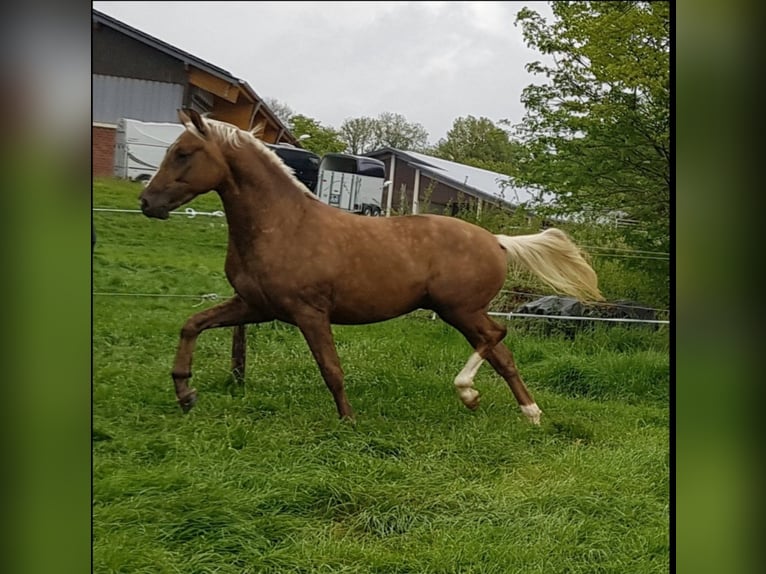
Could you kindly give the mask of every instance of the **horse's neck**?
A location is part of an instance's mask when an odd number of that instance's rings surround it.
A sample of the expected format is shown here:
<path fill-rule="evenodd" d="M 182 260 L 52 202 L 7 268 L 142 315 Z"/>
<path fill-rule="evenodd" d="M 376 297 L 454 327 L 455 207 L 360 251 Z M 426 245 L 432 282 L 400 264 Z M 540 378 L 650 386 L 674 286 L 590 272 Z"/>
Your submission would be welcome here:
<path fill-rule="evenodd" d="M 269 233 L 276 229 L 282 230 L 296 224 L 303 207 L 311 200 L 299 186 L 279 165 L 275 165 L 270 158 L 239 152 L 228 158 L 231 169 L 231 178 L 219 192 L 227 219 L 231 236 L 233 232 L 247 236 L 248 241 L 253 240 L 263 233 Z"/>

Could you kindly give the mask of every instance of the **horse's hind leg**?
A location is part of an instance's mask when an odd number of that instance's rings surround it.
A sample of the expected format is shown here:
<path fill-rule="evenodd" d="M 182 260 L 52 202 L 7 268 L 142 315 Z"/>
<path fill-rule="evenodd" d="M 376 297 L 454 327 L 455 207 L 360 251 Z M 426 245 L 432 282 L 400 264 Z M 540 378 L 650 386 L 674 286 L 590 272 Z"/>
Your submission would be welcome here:
<path fill-rule="evenodd" d="M 473 380 L 481 365 L 491 351 L 505 335 L 505 328 L 491 321 L 483 311 L 470 313 L 454 311 L 442 311 L 437 312 L 443 320 L 461 332 L 475 350 L 454 381 L 455 386 L 462 401 L 466 407 L 473 410 L 479 406 L 479 394 L 473 386 Z"/>
<path fill-rule="evenodd" d="M 479 393 L 473 387 L 473 381 L 483 361 L 483 359 L 479 353 L 475 352 L 471 356 L 466 364 L 454 380 L 454 384 L 461 400 L 468 409 L 475 410 L 479 405 Z"/>
<path fill-rule="evenodd" d="M 520 406 L 522 413 L 534 424 L 540 424 L 540 416 L 542 412 L 539 408 L 529 392 L 520 376 L 516 367 L 512 352 L 507 348 L 503 342 L 499 342 L 491 351 L 486 358 L 498 374 L 503 377 L 506 381 Z"/>
<path fill-rule="evenodd" d="M 194 405 L 196 401 L 196 390 L 188 387 L 188 380 L 192 377 L 191 370 L 192 358 L 197 339 L 202 331 L 212 328 L 225 327 L 266 321 L 270 319 L 251 307 L 237 295 L 225 302 L 196 314 L 187 319 L 181 330 L 179 345 L 176 355 L 172 372 L 176 395 L 180 406 L 184 412 L 188 412 Z"/>
<path fill-rule="evenodd" d="M 466 314 L 456 313 L 441 313 L 442 318 L 461 332 L 474 348 L 475 352 L 455 379 L 455 385 L 462 400 L 469 409 L 475 409 L 478 405 L 478 392 L 473 387 L 473 380 L 483 360 L 487 360 L 498 373 L 506 380 L 524 415 L 533 423 L 539 424 L 541 411 L 537 406 L 518 373 L 511 351 L 502 343 L 507 331 L 505 327 L 493 321 L 484 311 L 477 313 Z"/>

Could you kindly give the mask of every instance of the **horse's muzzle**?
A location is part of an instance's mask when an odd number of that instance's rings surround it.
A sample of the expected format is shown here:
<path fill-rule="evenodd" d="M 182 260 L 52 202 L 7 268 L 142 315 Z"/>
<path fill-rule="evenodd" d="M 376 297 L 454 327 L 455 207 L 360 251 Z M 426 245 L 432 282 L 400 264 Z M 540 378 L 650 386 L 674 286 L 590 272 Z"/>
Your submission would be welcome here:
<path fill-rule="evenodd" d="M 169 218 L 169 212 L 167 208 L 163 206 L 151 206 L 147 200 L 142 196 L 140 198 L 140 204 L 142 213 L 148 217 L 160 219 L 165 220 Z"/>

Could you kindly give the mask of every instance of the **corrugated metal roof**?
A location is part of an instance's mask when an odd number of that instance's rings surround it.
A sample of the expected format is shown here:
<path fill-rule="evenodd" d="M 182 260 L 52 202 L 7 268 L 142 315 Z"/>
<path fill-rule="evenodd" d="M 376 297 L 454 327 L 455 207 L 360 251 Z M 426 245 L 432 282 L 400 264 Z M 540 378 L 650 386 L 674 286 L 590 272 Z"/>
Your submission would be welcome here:
<path fill-rule="evenodd" d="M 470 195 L 484 199 L 499 200 L 511 206 L 525 203 L 537 198 L 538 194 L 533 190 L 511 186 L 512 179 L 507 175 L 411 151 L 404 151 L 392 148 L 383 148 L 364 155 L 377 157 L 391 153 L 397 157 L 397 161 L 403 160 L 427 175 L 448 185 L 461 190 Z"/>

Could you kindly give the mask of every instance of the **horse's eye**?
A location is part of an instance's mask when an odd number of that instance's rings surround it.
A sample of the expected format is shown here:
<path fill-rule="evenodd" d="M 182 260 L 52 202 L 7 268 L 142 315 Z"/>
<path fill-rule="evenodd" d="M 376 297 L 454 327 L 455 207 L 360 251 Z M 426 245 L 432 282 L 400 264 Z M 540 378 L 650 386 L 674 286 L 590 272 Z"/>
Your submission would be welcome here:
<path fill-rule="evenodd" d="M 176 155 L 177 159 L 182 160 L 184 160 L 190 157 L 191 153 L 178 151 Z"/>

